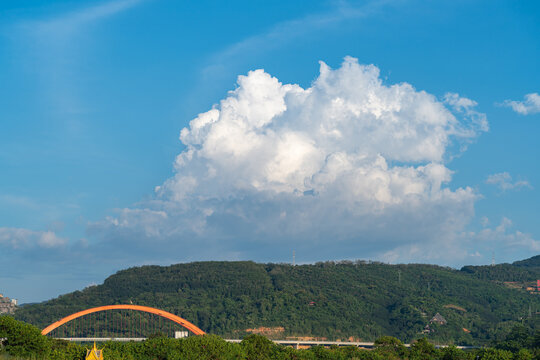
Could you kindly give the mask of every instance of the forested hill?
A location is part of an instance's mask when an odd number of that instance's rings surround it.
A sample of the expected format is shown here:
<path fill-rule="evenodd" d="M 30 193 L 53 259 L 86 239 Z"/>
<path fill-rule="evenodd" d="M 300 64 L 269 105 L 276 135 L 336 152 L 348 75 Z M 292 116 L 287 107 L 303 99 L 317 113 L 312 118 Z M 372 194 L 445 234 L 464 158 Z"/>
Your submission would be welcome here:
<path fill-rule="evenodd" d="M 269 327 L 277 328 L 275 337 L 298 336 L 314 336 L 332 339 L 346 339 L 351 337 L 368 341 L 383 335 L 395 336 L 406 342 L 419 337 L 435 313 L 440 313 L 447 321 L 446 325 L 431 324 L 427 335 L 434 340 L 446 343 L 469 344 L 487 343 L 497 337 L 504 337 L 509 329 L 524 317 L 526 322 L 534 322 L 534 313 L 540 309 L 540 296 L 520 289 L 512 289 L 500 283 L 482 279 L 470 272 L 430 265 L 394 265 L 360 262 L 331 262 L 294 266 L 287 264 L 260 264 L 252 262 L 196 262 L 169 266 L 142 266 L 121 271 L 106 279 L 102 285 L 94 286 L 41 303 L 24 306 L 16 312 L 17 318 L 42 327 L 76 311 L 100 305 L 130 303 L 155 307 L 180 315 L 208 332 L 228 337 L 242 337 L 248 328 Z M 532 307 L 533 319 L 527 317 Z"/>
<path fill-rule="evenodd" d="M 534 286 L 536 280 L 540 279 L 540 255 L 525 259 L 526 260 L 517 261 L 511 264 L 506 263 L 502 264 L 482 266 L 464 266 L 461 270 L 481 279 L 503 282 L 519 282 L 524 288 Z"/>
<path fill-rule="evenodd" d="M 528 259 L 514 262 L 513 265 L 515 266 L 524 267 L 528 267 L 537 268 L 537 270 L 540 270 L 540 255 L 538 255 Z"/>

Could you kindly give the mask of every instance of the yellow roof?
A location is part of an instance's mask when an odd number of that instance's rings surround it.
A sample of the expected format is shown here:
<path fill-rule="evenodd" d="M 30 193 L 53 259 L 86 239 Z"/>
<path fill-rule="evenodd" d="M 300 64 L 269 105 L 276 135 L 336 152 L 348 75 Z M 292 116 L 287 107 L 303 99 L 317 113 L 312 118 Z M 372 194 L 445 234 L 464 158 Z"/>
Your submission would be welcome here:
<path fill-rule="evenodd" d="M 95 343 L 94 341 L 94 345 L 92 349 L 91 350 L 87 350 L 86 360 L 103 360 L 103 355 L 102 350 L 98 349 L 97 348 Z"/>

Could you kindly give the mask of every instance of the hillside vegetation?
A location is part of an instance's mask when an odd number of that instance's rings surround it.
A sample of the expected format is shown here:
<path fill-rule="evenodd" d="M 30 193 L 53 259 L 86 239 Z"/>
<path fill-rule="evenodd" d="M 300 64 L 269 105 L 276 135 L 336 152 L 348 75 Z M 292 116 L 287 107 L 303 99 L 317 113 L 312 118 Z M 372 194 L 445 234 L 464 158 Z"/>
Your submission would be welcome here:
<path fill-rule="evenodd" d="M 120 271 L 106 279 L 103 284 L 78 291 L 38 304 L 24 306 L 17 311 L 16 317 L 42 328 L 60 318 L 80 310 L 101 305 L 130 303 L 155 307 L 177 314 L 194 323 L 207 332 L 230 338 L 240 338 L 246 335 L 246 329 L 263 327 L 284 329 L 274 337 L 299 336 L 325 337 L 330 340 L 351 338 L 368 341 L 384 336 L 394 336 L 407 342 L 425 335 L 435 342 L 468 345 L 487 344 L 505 337 L 514 325 L 521 323 L 534 328 L 536 320 L 536 312 L 540 310 L 540 295 L 509 287 L 504 282 L 511 278 L 534 279 L 534 267 L 510 265 L 490 267 L 465 267 L 461 271 L 432 265 L 391 265 L 359 261 L 355 262 L 331 262 L 294 266 L 287 264 L 260 264 L 252 262 L 198 262 L 168 266 L 143 266 Z M 438 312 L 448 321 L 445 325 L 430 324 L 430 319 Z M 429 325 L 429 332 L 424 329 Z"/>
<path fill-rule="evenodd" d="M 540 330 L 529 334 L 523 327 L 517 326 L 504 341 L 493 348 L 481 348 L 462 350 L 452 346 L 438 349 L 425 338 L 417 340 L 408 348 L 398 339 L 386 336 L 376 339 L 373 351 L 350 346 L 339 347 L 334 345 L 329 348 L 318 346 L 299 350 L 275 344 L 263 336 L 257 335 L 248 335 L 238 343 L 227 342 L 215 335 L 192 336 L 182 339 L 174 339 L 161 336 L 153 336 L 141 342 L 119 342 L 109 341 L 98 345 L 106 360 L 274 360 L 343 360 L 347 359 L 378 360 L 535 360 L 540 358 Z M 17 321 L 8 316 L 0 316 L 0 360 L 83 360 L 92 344 L 85 345 L 52 338 L 41 335 L 40 330 L 32 325 Z"/>
<path fill-rule="evenodd" d="M 525 260 L 517 261 L 511 264 L 500 264 L 493 266 L 466 266 L 462 268 L 462 270 L 473 275 L 478 278 L 495 281 L 506 282 L 519 282 L 524 284 L 533 285 L 540 277 L 540 255 Z"/>

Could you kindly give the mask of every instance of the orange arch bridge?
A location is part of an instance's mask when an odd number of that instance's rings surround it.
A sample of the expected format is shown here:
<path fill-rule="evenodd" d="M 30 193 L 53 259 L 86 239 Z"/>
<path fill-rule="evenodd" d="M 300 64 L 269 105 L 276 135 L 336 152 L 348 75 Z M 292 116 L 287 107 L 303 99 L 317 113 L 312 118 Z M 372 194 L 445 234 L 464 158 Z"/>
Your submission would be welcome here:
<path fill-rule="evenodd" d="M 65 317 L 42 330 L 42 335 L 45 335 L 64 324 L 74 319 L 93 313 L 111 310 L 134 310 L 154 314 L 170 320 L 179 324 L 196 335 L 204 335 L 205 332 L 190 322 L 178 316 L 168 312 L 151 307 L 135 305 L 107 305 L 84 310 Z"/>

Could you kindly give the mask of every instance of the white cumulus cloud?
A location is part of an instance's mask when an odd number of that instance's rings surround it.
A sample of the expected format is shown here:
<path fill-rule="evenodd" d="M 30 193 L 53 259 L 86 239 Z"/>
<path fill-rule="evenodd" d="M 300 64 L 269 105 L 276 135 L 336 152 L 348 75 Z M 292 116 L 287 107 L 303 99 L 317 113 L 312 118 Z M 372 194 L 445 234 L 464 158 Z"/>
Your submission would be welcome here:
<path fill-rule="evenodd" d="M 475 240 L 490 244 L 495 247 L 496 246 L 510 252 L 518 248 L 523 248 L 536 253 L 540 251 L 540 241 L 536 240 L 529 234 L 524 233 L 518 230 L 512 231 L 513 223 L 510 219 L 503 217 L 499 225 L 494 228 L 487 227 L 475 234 Z"/>
<path fill-rule="evenodd" d="M 66 239 L 59 237 L 54 231 L 35 231 L 23 228 L 18 228 L 0 227 L 0 245 L 8 246 L 14 249 L 25 249 L 37 247 L 49 248 L 56 247 L 66 244 Z"/>
<path fill-rule="evenodd" d="M 503 217 L 497 225 L 490 227 L 490 221 L 486 216 L 478 220 L 483 227 L 477 231 L 465 231 L 459 234 L 455 233 L 444 241 L 420 245 L 416 243 L 401 245 L 380 255 L 380 260 L 388 262 L 433 262 L 444 263 L 445 259 L 452 258 L 462 264 L 484 264 L 490 262 L 494 254 L 498 263 L 513 261 L 517 258 L 523 258 L 524 254 L 534 254 L 540 252 L 540 242 L 530 234 L 513 229 L 514 224 L 509 218 Z"/>
<path fill-rule="evenodd" d="M 520 180 L 513 182 L 512 177 L 508 172 L 504 172 L 500 173 L 493 174 L 488 176 L 485 182 L 488 184 L 495 185 L 500 189 L 504 191 L 509 190 L 514 190 L 522 188 L 532 188 L 529 182 L 525 180 Z"/>
<path fill-rule="evenodd" d="M 535 114 L 540 112 L 540 95 L 537 93 L 529 93 L 531 94 L 526 94 L 523 101 L 519 101 L 505 100 L 503 103 L 504 106 L 510 107 L 516 112 L 523 115 Z"/>
<path fill-rule="evenodd" d="M 442 99 L 404 83 L 385 85 L 379 76 L 379 69 L 372 65 L 359 65 L 356 59 L 347 57 L 340 68 L 333 69 L 321 62 L 319 77 L 307 88 L 281 82 L 261 69 L 238 77 L 238 87 L 211 109 L 195 118 L 179 134 L 185 149 L 175 160 L 175 175 L 156 188 L 157 198 L 138 211 L 122 209 L 117 216 L 91 225 L 92 231 L 105 237 L 112 234 L 117 238 L 133 239 L 135 233 L 155 235 L 155 240 L 184 244 L 196 241 L 214 249 L 263 256 L 265 249 L 286 244 L 313 250 L 335 249 L 337 243 L 344 253 L 328 255 L 361 257 L 365 254 L 382 254 L 403 245 L 451 242 L 473 216 L 476 195 L 470 187 L 452 189 L 449 185 L 453 173 L 445 164 L 454 145 L 468 143 L 488 128 L 485 116 L 475 111 L 475 102 L 455 94 L 446 94 Z"/>

